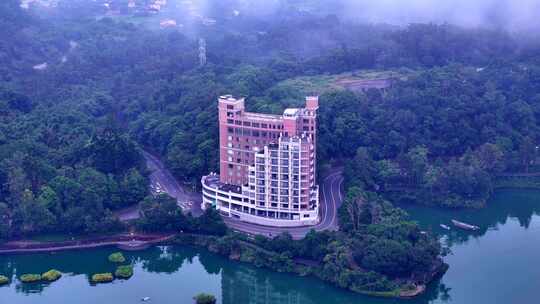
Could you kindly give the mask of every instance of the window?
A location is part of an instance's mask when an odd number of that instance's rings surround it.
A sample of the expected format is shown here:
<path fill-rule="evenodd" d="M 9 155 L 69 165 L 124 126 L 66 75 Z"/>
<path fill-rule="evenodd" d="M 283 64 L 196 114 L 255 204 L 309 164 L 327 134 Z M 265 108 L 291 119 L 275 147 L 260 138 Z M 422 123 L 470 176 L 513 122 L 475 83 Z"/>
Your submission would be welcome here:
<path fill-rule="evenodd" d="M 231 110 L 235 108 L 234 107 L 233 105 L 227 105 L 227 109 Z"/>

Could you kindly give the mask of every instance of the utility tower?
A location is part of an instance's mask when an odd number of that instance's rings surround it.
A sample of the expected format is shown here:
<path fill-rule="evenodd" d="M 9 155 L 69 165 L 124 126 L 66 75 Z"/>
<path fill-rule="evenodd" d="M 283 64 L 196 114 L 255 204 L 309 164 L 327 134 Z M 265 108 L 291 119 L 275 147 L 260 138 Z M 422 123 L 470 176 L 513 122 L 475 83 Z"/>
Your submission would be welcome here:
<path fill-rule="evenodd" d="M 199 38 L 199 63 L 201 67 L 206 65 L 207 60 L 206 53 L 206 43 L 205 39 L 201 38 Z"/>

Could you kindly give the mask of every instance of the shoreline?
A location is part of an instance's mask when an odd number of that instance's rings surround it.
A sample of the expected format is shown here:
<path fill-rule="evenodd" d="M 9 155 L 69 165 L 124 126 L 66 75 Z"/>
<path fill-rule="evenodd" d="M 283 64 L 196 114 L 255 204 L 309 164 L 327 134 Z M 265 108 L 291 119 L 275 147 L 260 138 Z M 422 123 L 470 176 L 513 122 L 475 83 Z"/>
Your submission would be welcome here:
<path fill-rule="evenodd" d="M 54 242 L 23 240 L 11 241 L 0 245 L 0 255 L 11 254 L 41 253 L 74 250 L 80 250 L 111 246 L 117 246 L 124 250 L 137 250 L 161 244 L 166 245 L 184 245 L 193 246 L 208 251 L 217 255 L 224 256 L 230 260 L 249 264 L 256 267 L 253 263 L 243 261 L 238 257 L 224 255 L 212 249 L 210 244 L 203 244 L 194 240 L 186 242 L 185 237 L 194 237 L 200 241 L 201 239 L 210 239 L 211 237 L 202 235 L 182 234 L 175 233 L 165 234 L 139 234 L 120 233 L 120 234 L 103 237 L 97 237 L 80 240 L 75 240 Z M 425 292 L 427 284 L 417 284 L 414 290 L 403 290 L 399 289 L 392 291 L 382 292 L 346 289 L 351 292 L 379 298 L 409 299 L 417 297 Z M 438 267 L 431 275 L 432 281 L 436 276 L 444 274 L 447 268 L 443 267 Z M 311 273 L 317 278 L 326 283 L 333 285 L 332 283 L 321 279 L 315 273 Z M 302 276 L 302 272 L 292 271 L 291 275 L 298 275 Z M 135 248 L 129 245 L 136 242 Z M 244 246 L 256 246 L 251 244 L 244 244 Z M 294 263 L 298 266 L 303 266 L 299 263 Z M 273 271 L 278 271 L 273 269 L 267 268 Z M 444 263 L 438 266 L 445 265 Z"/>
<path fill-rule="evenodd" d="M 52 252 L 70 250 L 89 249 L 110 246 L 120 246 L 125 250 L 142 249 L 148 246 L 159 244 L 173 239 L 177 234 L 139 234 L 119 233 L 121 234 L 103 237 L 97 237 L 80 240 L 74 240 L 53 242 L 24 240 L 10 241 L 0 245 L 0 255 L 5 254 L 14 254 L 35 253 Z"/>
<path fill-rule="evenodd" d="M 173 238 L 166 244 L 173 245 L 185 245 L 197 247 L 217 255 L 225 257 L 229 260 L 247 264 L 257 268 L 264 268 L 276 272 L 282 272 L 301 277 L 306 276 L 311 276 L 327 284 L 350 292 L 377 298 L 385 298 L 400 299 L 404 300 L 413 299 L 421 295 L 426 291 L 429 284 L 445 274 L 449 267 L 443 260 L 439 259 L 431 270 L 426 273 L 423 280 L 414 282 L 414 289 L 402 289 L 403 285 L 394 290 L 388 291 L 375 291 L 347 288 L 340 287 L 333 282 L 324 279 L 318 275 L 318 267 L 311 268 L 309 263 L 293 261 L 294 266 L 293 269 L 284 271 L 272 268 L 265 265 L 258 265 L 253 261 L 248 261 L 242 258 L 242 251 L 251 250 L 256 250 L 261 255 L 272 254 L 254 244 L 248 243 L 241 241 L 237 243 L 238 247 L 236 252 L 228 254 L 223 254 L 216 246 L 216 242 L 213 241 L 213 236 L 187 234 L 179 234 L 177 238 Z"/>

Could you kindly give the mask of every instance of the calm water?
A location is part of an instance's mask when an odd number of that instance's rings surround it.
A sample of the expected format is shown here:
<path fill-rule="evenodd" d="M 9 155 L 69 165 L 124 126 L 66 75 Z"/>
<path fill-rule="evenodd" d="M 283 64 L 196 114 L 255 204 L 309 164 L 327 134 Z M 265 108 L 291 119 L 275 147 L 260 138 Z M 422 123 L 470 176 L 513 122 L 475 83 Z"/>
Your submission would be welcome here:
<path fill-rule="evenodd" d="M 540 193 L 521 191 L 498 192 L 487 209 L 476 211 L 459 211 L 451 212 L 428 208 L 404 206 L 423 227 L 440 235 L 454 253 L 445 259 L 450 265 L 450 269 L 441 281 L 433 283 L 425 295 L 412 301 L 404 301 L 368 298 L 334 288 L 315 279 L 275 273 L 234 262 L 194 248 L 169 247 L 156 247 L 140 252 L 124 254 L 135 266 L 135 274 L 130 280 L 101 285 L 90 285 L 89 280 L 90 273 L 114 271 L 114 267 L 106 260 L 114 248 L 46 254 L 0 256 L 0 273 L 14 278 L 24 273 L 40 273 L 54 267 L 64 273 L 64 277 L 51 284 L 38 284 L 24 285 L 15 280 L 8 286 L 0 287 L 0 303 L 20 304 L 33 303 L 51 304 L 64 303 L 119 303 L 140 303 L 141 298 L 147 296 L 152 297 L 150 303 L 171 304 L 192 303 L 191 297 L 200 292 L 207 292 L 216 295 L 220 303 L 237 304 L 258 303 L 316 304 L 441 303 L 531 303 L 536 301 L 540 287 L 540 268 L 536 262 L 540 254 Z M 448 223 L 453 217 L 483 227 L 480 232 L 472 234 L 454 230 L 446 231 L 439 227 L 439 223 Z"/>

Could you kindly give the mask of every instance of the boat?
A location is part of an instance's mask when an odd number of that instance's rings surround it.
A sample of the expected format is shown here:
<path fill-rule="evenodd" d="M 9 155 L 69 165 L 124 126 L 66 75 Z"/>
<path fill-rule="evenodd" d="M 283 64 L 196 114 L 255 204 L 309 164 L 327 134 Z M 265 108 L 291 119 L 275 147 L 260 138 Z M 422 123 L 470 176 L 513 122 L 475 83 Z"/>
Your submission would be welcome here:
<path fill-rule="evenodd" d="M 144 302 L 151 300 L 150 299 L 150 297 L 144 297 L 140 300 Z"/>
<path fill-rule="evenodd" d="M 453 225 L 459 228 L 466 230 L 479 230 L 480 228 L 478 226 L 472 225 L 465 223 L 452 219 L 452 221 Z"/>
<path fill-rule="evenodd" d="M 450 230 L 451 229 L 448 225 L 442 224 L 440 224 L 440 227 L 446 230 Z"/>

